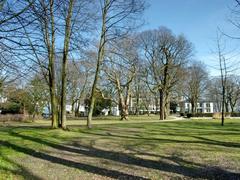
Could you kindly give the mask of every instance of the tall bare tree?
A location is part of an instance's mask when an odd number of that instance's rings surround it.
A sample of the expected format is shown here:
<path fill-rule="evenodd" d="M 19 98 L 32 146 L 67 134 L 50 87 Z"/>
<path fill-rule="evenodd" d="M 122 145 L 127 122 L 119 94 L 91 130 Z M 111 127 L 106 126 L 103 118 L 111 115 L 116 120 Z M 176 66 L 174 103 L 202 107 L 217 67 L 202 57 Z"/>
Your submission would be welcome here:
<path fill-rule="evenodd" d="M 228 103 L 225 103 L 226 105 L 224 106 L 228 106 L 229 103 L 230 109 L 231 107 L 231 112 L 235 112 L 235 108 L 240 98 L 240 84 L 239 77 L 237 76 L 232 75 L 228 77 L 226 83 L 226 98 Z"/>
<path fill-rule="evenodd" d="M 221 83 L 222 93 L 221 92 L 222 98 L 222 112 L 221 121 L 221 125 L 224 126 L 225 114 L 226 105 L 225 107 L 226 98 L 226 90 L 227 74 L 228 70 L 226 61 L 225 52 L 224 54 L 225 47 L 225 43 L 224 45 L 222 41 L 222 37 L 218 32 L 217 34 L 216 40 L 217 46 L 217 54 L 220 70 Z"/>
<path fill-rule="evenodd" d="M 195 61 L 187 68 L 186 73 L 184 80 L 184 84 L 183 93 L 184 97 L 191 103 L 192 113 L 196 113 L 197 111 L 197 104 L 199 101 L 202 96 L 203 98 L 203 96 L 208 84 L 208 73 L 206 70 L 206 68 L 203 63 Z"/>
<path fill-rule="evenodd" d="M 94 105 L 96 97 L 95 98 L 99 76 L 103 60 L 104 60 L 105 54 L 106 45 L 110 43 L 114 40 L 127 34 L 132 30 L 135 24 L 132 22 L 136 22 L 140 15 L 143 11 L 145 7 L 144 1 L 142 0 L 137 1 L 133 0 L 99 0 L 101 9 L 101 29 L 98 48 L 95 76 L 94 79 L 90 99 L 90 104 L 87 123 L 88 128 L 91 128 L 91 124 Z"/>
<path fill-rule="evenodd" d="M 66 129 L 66 98 L 67 80 L 67 68 L 69 49 L 71 34 L 71 32 L 72 28 L 71 29 L 72 23 L 72 17 L 74 2 L 76 0 L 69 0 L 68 8 L 66 17 L 65 22 L 65 30 L 64 45 L 63 49 L 62 68 L 62 78 L 61 97 L 61 125 L 63 129 Z"/>
<path fill-rule="evenodd" d="M 192 53 L 192 48 L 191 43 L 189 43 L 183 35 L 175 36 L 168 28 L 162 27 L 157 30 L 152 30 L 143 32 L 140 36 L 140 40 L 142 41 L 142 53 L 148 63 L 147 78 L 148 83 L 151 87 L 153 92 L 157 90 L 159 94 L 160 110 L 160 119 L 163 120 L 168 116 L 170 104 L 170 97 L 171 91 L 174 86 L 178 81 L 178 76 L 182 73 L 182 69 L 188 60 Z"/>
<path fill-rule="evenodd" d="M 68 68 L 67 81 L 67 90 L 68 98 L 72 106 L 72 112 L 74 112 L 75 116 L 79 116 L 79 112 L 80 106 L 87 93 L 88 91 L 89 93 L 90 83 L 91 77 L 93 72 L 92 63 L 85 60 L 81 61 L 70 61 Z"/>
<path fill-rule="evenodd" d="M 114 85 L 118 93 L 119 107 L 121 114 L 121 120 L 125 119 L 127 120 L 128 119 L 130 99 L 132 94 L 132 85 L 136 74 L 137 68 L 138 56 L 136 47 L 135 42 L 132 38 L 128 38 L 117 42 L 114 49 L 108 54 L 104 64 L 104 71 L 106 75 L 108 80 Z"/>
<path fill-rule="evenodd" d="M 26 18 L 18 18 L 18 22 L 22 25 L 23 30 L 22 34 L 21 45 L 28 48 L 23 49 L 29 55 L 20 56 L 27 60 L 26 65 L 38 66 L 44 75 L 47 82 L 48 82 L 51 100 L 52 128 L 56 128 L 60 126 L 64 129 L 66 129 L 66 82 L 68 58 L 70 53 L 76 58 L 79 54 L 79 49 L 84 48 L 85 44 L 83 36 L 84 33 L 89 33 L 89 25 L 93 18 L 92 8 L 93 2 L 85 0 L 81 1 L 67 0 L 69 1 L 55 0 L 36 0 L 25 13 Z M 24 27 L 25 20 L 31 22 L 28 28 Z M 59 82 L 57 82 L 57 78 L 59 78 Z M 60 75 L 60 78 L 55 76 Z M 61 72 L 57 72 L 58 69 Z"/>

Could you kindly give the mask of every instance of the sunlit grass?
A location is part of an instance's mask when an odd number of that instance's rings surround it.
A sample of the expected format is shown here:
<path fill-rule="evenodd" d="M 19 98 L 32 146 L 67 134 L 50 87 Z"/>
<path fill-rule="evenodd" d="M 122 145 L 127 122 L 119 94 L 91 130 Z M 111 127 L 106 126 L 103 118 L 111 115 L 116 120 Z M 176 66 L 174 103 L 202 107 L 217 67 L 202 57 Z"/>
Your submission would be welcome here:
<path fill-rule="evenodd" d="M 23 126 L 15 126 L 12 123 L 10 127 L 0 127 L 0 179 L 16 179 L 29 177 L 35 177 L 34 174 L 40 177 L 43 175 L 30 168 L 32 164 L 19 163 L 19 160 L 29 157 L 30 153 L 39 152 L 43 152 L 47 154 L 53 150 L 50 149 L 59 149 L 54 145 L 65 144 L 73 146 L 82 146 L 93 150 L 101 154 L 106 152 L 113 153 L 121 153 L 120 157 L 125 157 L 141 158 L 143 162 L 148 160 L 153 164 L 158 161 L 159 164 L 146 168 L 145 165 L 140 165 L 140 169 L 134 169 L 138 164 L 130 159 L 128 164 L 123 167 L 128 168 L 128 174 L 134 173 L 141 177 L 147 177 L 153 179 L 157 179 L 163 177 L 197 177 L 202 177 L 197 175 L 198 169 L 211 168 L 216 167 L 230 172 L 239 173 L 240 169 L 240 120 L 227 120 L 224 127 L 220 126 L 220 120 L 193 120 L 165 122 L 159 121 L 155 116 L 149 120 L 145 117 L 138 117 L 134 120 L 129 120 L 129 122 L 125 123 L 116 119 L 107 119 L 96 120 L 100 124 L 95 124 L 93 129 L 90 130 L 80 124 L 76 124 L 72 123 L 69 127 L 70 131 L 52 130 L 46 126 L 48 122 L 43 123 L 36 122 L 33 124 L 20 124 Z M 113 164 L 113 158 L 104 157 L 98 156 L 86 157 L 83 162 L 100 166 L 104 159 L 104 167 L 108 169 L 115 169 L 119 166 L 117 158 Z M 4 144 L 5 142 L 16 145 L 19 147 L 27 148 L 30 152 L 18 151 L 16 147 Z M 89 177 L 89 174 L 83 170 L 79 172 L 84 176 Z M 215 174 L 210 173 L 209 177 L 215 178 Z M 54 173 L 58 174 L 57 170 L 53 169 Z M 42 128 L 37 126 L 45 124 Z M 109 125 L 109 121 L 115 122 Z M 65 167 L 67 172 L 71 170 Z M 83 161 L 80 157 L 79 161 Z M 120 161 L 122 166 L 122 159 Z M 208 177 L 203 175 L 204 178 Z"/>

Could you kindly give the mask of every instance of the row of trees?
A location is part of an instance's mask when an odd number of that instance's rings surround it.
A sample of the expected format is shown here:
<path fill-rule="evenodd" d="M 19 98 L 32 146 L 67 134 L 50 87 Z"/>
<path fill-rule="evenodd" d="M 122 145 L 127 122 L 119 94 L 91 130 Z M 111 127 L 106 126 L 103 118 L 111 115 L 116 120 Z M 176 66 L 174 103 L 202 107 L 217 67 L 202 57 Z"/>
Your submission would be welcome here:
<path fill-rule="evenodd" d="M 16 89 L 25 89 L 29 97 L 35 97 L 30 101 L 34 110 L 36 106 L 49 104 L 52 116 L 52 128 L 61 128 L 66 129 L 66 104 L 70 102 L 77 116 L 81 101 L 86 98 L 89 110 L 87 124 L 90 129 L 92 118 L 97 99 L 103 99 L 119 106 L 121 113 L 121 119 L 128 119 L 130 99 L 134 97 L 136 101 L 135 113 L 138 114 L 141 105 L 147 109 L 154 99 L 156 107 L 160 107 L 160 120 L 166 119 L 169 114 L 172 101 L 178 102 L 182 97 L 192 103 L 192 113 L 196 113 L 197 103 L 202 97 L 208 97 L 212 101 L 217 102 L 222 99 L 219 94 L 224 98 L 219 110 L 224 109 L 228 110 L 229 106 L 233 112 L 239 98 L 239 92 L 238 83 L 231 79 L 238 79 L 237 75 L 224 79 L 224 95 L 218 88 L 219 78 L 209 80 L 208 73 L 204 64 L 194 61 L 192 44 L 182 35 L 176 35 L 170 30 L 164 27 L 158 29 L 139 32 L 136 30 L 142 23 L 141 15 L 146 7 L 145 1 L 125 0 L 101 0 L 95 1 L 83 0 L 79 1 L 73 0 L 20 0 L 18 1 L 2 1 L 0 7 L 0 62 L 2 67 L 0 82 L 1 94 L 8 81 L 21 80 L 21 87 L 17 84 Z"/>
<path fill-rule="evenodd" d="M 94 76 L 91 90 L 90 101 L 90 107 L 88 119 L 88 126 L 90 129 L 93 110 L 96 97 L 97 87 L 100 72 L 102 68 L 102 64 L 105 57 L 105 47 L 120 38 L 124 38 L 132 29 L 136 27 L 138 18 L 145 8 L 145 2 L 132 0 L 128 1 L 116 0 L 105 0 L 93 1 L 83 0 L 79 1 L 71 0 L 67 1 L 57 0 L 38 0 L 36 1 L 24 0 L 18 1 L 1 1 L 1 17 L 0 21 L 1 39 L 1 49 L 5 50 L 1 54 L 2 62 L 8 66 L 17 65 L 21 67 L 25 66 L 21 75 L 25 77 L 27 72 L 36 68 L 43 76 L 49 88 L 49 93 L 51 101 L 52 128 L 60 127 L 66 130 L 67 73 L 68 67 L 67 67 L 69 59 L 81 59 L 84 53 L 83 52 L 86 47 L 92 47 L 96 53 Z M 6 56 L 13 61 L 10 65 Z M 60 76 L 60 81 L 56 78 Z"/>

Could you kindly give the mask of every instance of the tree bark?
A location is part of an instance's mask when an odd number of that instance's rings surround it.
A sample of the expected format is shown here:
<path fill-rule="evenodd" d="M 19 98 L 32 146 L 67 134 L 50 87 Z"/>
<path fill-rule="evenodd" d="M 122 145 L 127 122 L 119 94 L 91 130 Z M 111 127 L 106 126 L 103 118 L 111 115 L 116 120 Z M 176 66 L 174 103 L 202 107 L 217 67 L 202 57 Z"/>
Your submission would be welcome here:
<path fill-rule="evenodd" d="M 164 120 L 165 118 L 165 105 L 164 96 L 164 92 L 161 88 L 161 90 L 159 90 L 160 100 L 159 98 L 160 104 L 160 120 Z"/>
<path fill-rule="evenodd" d="M 61 97 L 61 125 L 62 129 L 66 129 L 67 128 L 66 121 L 66 94 L 67 84 L 66 80 L 67 72 L 67 66 L 69 49 L 71 32 L 71 23 L 72 15 L 74 0 L 70 0 L 68 10 L 66 21 L 65 31 L 64 46 L 62 64 L 62 80 Z"/>
<path fill-rule="evenodd" d="M 191 100 L 191 113 L 194 114 L 195 112 L 195 104 L 194 100 Z"/>
<path fill-rule="evenodd" d="M 52 120 L 52 128 L 54 128 L 54 129 L 58 127 L 57 118 L 57 101 L 56 97 L 55 72 L 55 27 L 54 12 L 53 8 L 54 4 L 54 0 L 50 0 L 50 7 L 51 25 L 51 42 L 50 44 L 49 36 L 47 32 L 47 26 L 46 29 L 46 40 L 48 44 L 49 60 L 49 84 L 51 100 L 51 104 Z"/>
<path fill-rule="evenodd" d="M 95 102 L 96 91 L 98 79 L 99 79 L 100 67 L 104 58 L 105 51 L 104 50 L 105 45 L 106 41 L 106 21 L 108 10 L 109 10 L 108 7 L 110 3 L 110 1 L 109 0 L 105 0 L 104 7 L 103 6 L 102 23 L 102 27 L 100 40 L 99 45 L 99 47 L 97 59 L 97 63 L 95 73 L 94 82 L 93 82 L 91 94 L 90 99 L 90 104 L 87 121 L 87 126 L 89 129 L 92 128 L 92 118 Z"/>
<path fill-rule="evenodd" d="M 128 113 L 129 115 L 128 111 L 128 107 L 124 102 L 123 96 L 121 94 L 120 97 L 120 104 L 121 118 L 120 120 L 125 120 L 123 119 L 128 120 Z"/>

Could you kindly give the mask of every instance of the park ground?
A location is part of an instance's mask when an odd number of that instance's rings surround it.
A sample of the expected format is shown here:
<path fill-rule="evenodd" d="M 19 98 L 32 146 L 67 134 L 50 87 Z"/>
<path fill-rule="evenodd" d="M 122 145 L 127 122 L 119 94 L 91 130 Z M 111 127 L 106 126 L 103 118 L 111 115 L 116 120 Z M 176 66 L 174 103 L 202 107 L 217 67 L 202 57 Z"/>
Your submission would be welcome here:
<path fill-rule="evenodd" d="M 224 127 L 220 126 L 220 120 L 213 120 L 209 119 L 201 120 L 179 120 L 161 121 L 155 116 L 132 117 L 129 121 L 122 121 L 112 118 L 102 118 L 94 121 L 93 129 L 89 130 L 83 125 L 87 122 L 83 120 L 73 120 L 69 121 L 69 131 L 64 131 L 59 129 L 53 130 L 49 128 L 50 122 L 47 120 L 37 121 L 33 123 L 4 123 L 0 124 L 0 179 L 34 179 L 38 180 L 42 179 L 53 180 L 58 179 L 62 180 L 71 179 L 77 179 L 84 180 L 93 179 L 97 180 L 112 179 L 215 179 L 240 179 L 240 120 L 236 119 L 231 120 L 227 120 Z"/>

